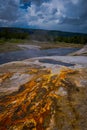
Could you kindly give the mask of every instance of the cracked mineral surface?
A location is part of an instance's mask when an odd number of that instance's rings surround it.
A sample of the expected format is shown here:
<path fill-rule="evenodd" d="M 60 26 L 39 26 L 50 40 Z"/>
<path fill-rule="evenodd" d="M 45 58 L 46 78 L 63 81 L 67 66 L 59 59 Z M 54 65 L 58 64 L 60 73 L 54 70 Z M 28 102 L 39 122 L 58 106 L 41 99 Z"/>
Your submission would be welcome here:
<path fill-rule="evenodd" d="M 75 68 L 56 66 L 56 67 L 52 65 L 45 67 L 43 62 L 43 66 L 41 66 L 33 61 L 23 61 L 19 62 L 15 62 L 3 65 L 0 66 L 0 130 L 87 130 L 87 68 L 82 67 L 80 68 Z"/>

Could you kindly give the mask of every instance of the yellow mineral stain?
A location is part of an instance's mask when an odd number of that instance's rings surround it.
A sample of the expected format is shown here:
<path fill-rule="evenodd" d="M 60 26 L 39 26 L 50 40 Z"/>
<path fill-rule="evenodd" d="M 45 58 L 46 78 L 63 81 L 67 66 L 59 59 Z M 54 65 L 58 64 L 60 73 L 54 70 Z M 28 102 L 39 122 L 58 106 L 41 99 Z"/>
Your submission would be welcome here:
<path fill-rule="evenodd" d="M 42 116 L 39 120 L 39 121 L 42 125 L 43 120 Z"/>
<path fill-rule="evenodd" d="M 54 93 L 51 92 L 55 91 L 58 87 L 63 86 L 64 86 L 62 82 L 61 81 L 66 79 L 67 74 L 73 73 L 73 70 L 71 70 L 61 71 L 60 74 L 56 75 L 52 74 L 51 70 L 47 69 L 44 70 L 40 71 L 41 72 L 35 75 L 34 76 L 31 81 L 28 82 L 22 86 L 20 86 L 20 88 L 18 92 L 16 93 L 10 94 L 6 96 L 4 100 L 2 99 L 0 99 L 0 104 L 2 107 L 2 111 L 0 114 L 0 123 L 2 124 L 1 129 L 3 130 L 7 130 L 7 126 L 11 128 L 9 129 L 15 129 L 22 130 L 23 128 L 26 129 L 40 130 L 45 130 L 41 124 L 43 124 L 44 120 L 50 112 L 51 111 L 52 99 L 53 97 L 57 99 L 60 98 L 59 96 Z M 4 80 L 7 78 L 8 78 L 12 75 L 10 74 L 9 73 L 2 76 L 0 76 L 1 79 Z M 32 74 L 35 73 L 36 73 L 40 70 L 36 69 L 32 69 L 30 73 Z M 41 80 L 38 80 L 38 78 L 41 78 Z M 23 90 L 21 90 L 22 88 L 23 86 Z M 40 82 L 35 82 L 38 81 Z M 52 87 L 51 85 L 52 82 Z"/>
<path fill-rule="evenodd" d="M 8 78 L 10 78 L 12 75 L 12 73 L 5 73 L 7 74 L 0 75 L 0 83 L 1 83 Z"/>

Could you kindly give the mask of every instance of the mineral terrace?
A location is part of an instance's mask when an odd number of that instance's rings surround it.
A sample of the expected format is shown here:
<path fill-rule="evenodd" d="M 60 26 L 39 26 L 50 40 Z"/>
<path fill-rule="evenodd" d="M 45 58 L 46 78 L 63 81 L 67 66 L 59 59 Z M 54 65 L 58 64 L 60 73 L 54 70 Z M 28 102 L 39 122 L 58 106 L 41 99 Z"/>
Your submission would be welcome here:
<path fill-rule="evenodd" d="M 0 130 L 87 130 L 87 67 L 66 67 L 58 65 L 47 64 L 43 63 L 43 65 L 37 62 L 33 59 L 29 60 L 27 60 L 19 62 L 14 62 L 2 65 L 0 65 Z"/>

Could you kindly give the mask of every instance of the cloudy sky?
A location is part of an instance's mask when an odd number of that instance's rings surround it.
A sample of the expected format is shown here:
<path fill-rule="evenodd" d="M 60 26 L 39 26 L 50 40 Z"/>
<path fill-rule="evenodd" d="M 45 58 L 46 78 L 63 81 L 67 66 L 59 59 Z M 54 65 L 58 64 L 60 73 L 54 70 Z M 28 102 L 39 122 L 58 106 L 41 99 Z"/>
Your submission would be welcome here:
<path fill-rule="evenodd" d="M 58 30 L 74 32 L 80 32 L 87 33 L 87 0 L 0 0 L 0 27 L 17 27 L 30 28 L 47 29 L 54 30 Z"/>

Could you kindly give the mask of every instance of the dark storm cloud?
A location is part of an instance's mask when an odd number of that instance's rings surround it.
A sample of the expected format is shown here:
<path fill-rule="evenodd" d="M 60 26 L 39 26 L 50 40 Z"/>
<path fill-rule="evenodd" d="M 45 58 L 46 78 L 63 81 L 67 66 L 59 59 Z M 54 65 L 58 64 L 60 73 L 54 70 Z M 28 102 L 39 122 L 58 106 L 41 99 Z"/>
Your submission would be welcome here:
<path fill-rule="evenodd" d="M 12 0 L 3 0 L 5 1 L 1 0 L 0 1 L 0 20 L 2 20 L 2 22 L 9 21 L 9 22 L 14 21 L 19 17 L 18 11 L 19 13 L 18 3 L 16 1 Z"/>
<path fill-rule="evenodd" d="M 84 20 L 82 21 L 87 21 L 87 1 L 85 0 L 83 0 L 81 4 L 80 13 L 80 18 Z"/>
<path fill-rule="evenodd" d="M 85 0 L 0 0 L 0 26 L 18 26 L 23 27 L 23 26 L 27 27 L 31 27 L 47 29 L 53 29 L 69 31 L 74 31 L 87 32 L 87 1 Z"/>
<path fill-rule="evenodd" d="M 44 2 L 47 2 L 51 0 L 21 0 L 22 3 L 30 3 L 28 2 L 33 3 L 37 4 L 35 5 L 40 5 Z"/>
<path fill-rule="evenodd" d="M 72 24 L 72 25 L 76 25 L 77 27 L 79 25 L 87 24 L 87 11 L 86 11 L 87 10 L 87 1 L 84 0 L 80 0 L 79 3 L 75 5 L 73 5 L 69 7 L 71 8 L 71 11 L 70 11 L 71 13 L 70 14 L 71 14 L 71 16 L 70 15 L 68 16 L 68 15 L 63 19 L 63 21 L 62 21 L 62 25 L 63 23 L 66 23 L 66 24 Z M 73 16 L 72 16 L 73 13 Z M 69 11 L 70 9 L 68 11 Z M 72 11 L 72 12 L 71 11 Z"/>

